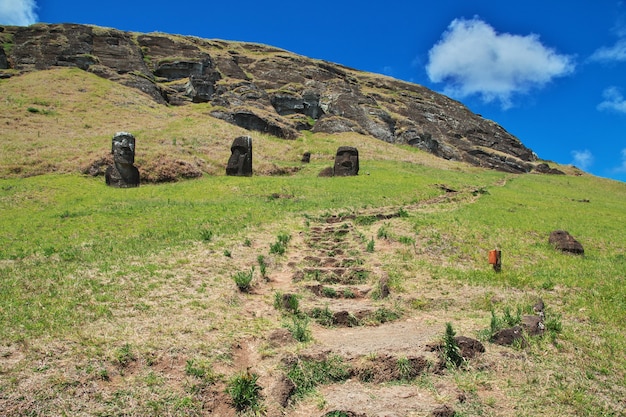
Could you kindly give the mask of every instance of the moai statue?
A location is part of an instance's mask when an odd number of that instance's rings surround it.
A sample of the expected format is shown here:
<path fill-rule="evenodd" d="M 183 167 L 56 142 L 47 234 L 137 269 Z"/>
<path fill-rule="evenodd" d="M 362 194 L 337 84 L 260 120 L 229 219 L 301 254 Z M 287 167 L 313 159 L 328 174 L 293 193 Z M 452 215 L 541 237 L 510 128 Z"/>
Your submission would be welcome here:
<path fill-rule="evenodd" d="M 132 134 L 125 132 L 117 132 L 112 139 L 112 150 L 114 165 L 110 165 L 105 172 L 105 176 L 106 184 L 113 187 L 123 188 L 138 187 L 140 183 L 140 179 L 139 170 L 134 166 L 135 148 L 135 139 Z"/>
<path fill-rule="evenodd" d="M 335 159 L 334 168 L 334 176 L 353 176 L 358 175 L 359 168 L 359 164 L 358 151 L 356 148 L 347 146 L 342 146 L 338 148 Z"/>
<path fill-rule="evenodd" d="M 305 152 L 302 157 L 301 162 L 304 163 L 310 163 L 311 153 L 309 152 Z"/>
<path fill-rule="evenodd" d="M 252 176 L 252 138 L 248 136 L 239 136 L 233 142 L 231 148 L 231 155 L 228 161 L 226 169 L 226 175 L 233 176 Z"/>

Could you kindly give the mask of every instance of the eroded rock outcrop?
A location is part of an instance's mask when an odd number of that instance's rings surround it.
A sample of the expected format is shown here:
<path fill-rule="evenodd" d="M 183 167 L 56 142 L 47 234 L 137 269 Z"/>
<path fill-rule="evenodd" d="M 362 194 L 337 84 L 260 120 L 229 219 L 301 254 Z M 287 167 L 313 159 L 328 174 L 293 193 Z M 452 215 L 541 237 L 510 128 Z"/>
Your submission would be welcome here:
<path fill-rule="evenodd" d="M 257 44 L 224 41 L 158 33 L 142 34 L 77 24 L 38 24 L 27 27 L 4 26 L 3 42 L 10 42 L 10 48 L 6 48 L 6 67 L 20 71 L 30 71 L 62 66 L 74 66 L 143 91 L 159 103 L 181 105 L 201 102 L 213 104 L 211 115 L 245 128 L 287 139 L 294 139 L 304 130 L 325 133 L 355 132 L 395 144 L 408 144 L 443 158 L 513 173 L 529 172 L 534 168 L 535 154 L 499 125 L 473 113 L 461 103 L 418 85 L 379 75 L 359 71 L 336 64 L 302 57 L 280 49 Z M 4 62 L 0 52 L 0 69 Z"/>

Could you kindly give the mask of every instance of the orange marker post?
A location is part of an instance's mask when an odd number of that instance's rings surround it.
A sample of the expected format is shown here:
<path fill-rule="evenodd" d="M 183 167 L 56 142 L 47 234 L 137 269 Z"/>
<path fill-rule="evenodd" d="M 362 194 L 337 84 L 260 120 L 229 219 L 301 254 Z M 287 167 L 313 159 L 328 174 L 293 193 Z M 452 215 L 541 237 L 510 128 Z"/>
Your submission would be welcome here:
<path fill-rule="evenodd" d="M 493 267 L 496 272 L 500 272 L 501 268 L 501 251 L 497 249 L 495 249 L 489 251 L 489 263 L 494 266 Z"/>

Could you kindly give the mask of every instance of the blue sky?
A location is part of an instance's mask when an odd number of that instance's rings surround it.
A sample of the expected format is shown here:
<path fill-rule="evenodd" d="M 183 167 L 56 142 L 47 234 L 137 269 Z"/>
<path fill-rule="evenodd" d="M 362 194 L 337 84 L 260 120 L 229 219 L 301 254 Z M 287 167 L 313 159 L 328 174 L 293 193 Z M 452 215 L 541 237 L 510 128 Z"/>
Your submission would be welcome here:
<path fill-rule="evenodd" d="M 473 111 L 500 124 L 538 154 L 540 158 L 577 166 L 593 174 L 626 182 L 626 0 L 533 0 L 504 2 L 500 0 L 440 0 L 436 1 L 402 0 L 373 1 L 353 0 L 314 3 L 287 1 L 264 2 L 258 0 L 177 2 L 157 0 L 109 0 L 105 1 L 51 0 L 0 0 L 0 24 L 28 25 L 35 22 L 91 24 L 131 31 L 146 32 L 156 31 L 209 38 L 261 43 L 278 47 L 306 56 L 338 63 L 361 70 L 379 73 L 423 85 L 461 101 Z"/>

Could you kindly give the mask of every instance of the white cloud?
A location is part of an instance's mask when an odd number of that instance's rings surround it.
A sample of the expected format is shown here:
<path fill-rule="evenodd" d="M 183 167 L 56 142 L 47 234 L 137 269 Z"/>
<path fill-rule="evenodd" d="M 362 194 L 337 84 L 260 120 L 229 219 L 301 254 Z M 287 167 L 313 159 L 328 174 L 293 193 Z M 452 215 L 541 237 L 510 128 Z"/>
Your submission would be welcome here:
<path fill-rule="evenodd" d="M 38 18 L 35 12 L 37 6 L 35 0 L 0 0 L 0 24 L 10 25 L 27 26 L 36 22 Z"/>
<path fill-rule="evenodd" d="M 606 62 L 621 61 L 626 61 L 626 38 L 617 41 L 616 44 L 610 47 L 604 47 L 600 48 L 593 53 L 589 59 L 592 61 Z"/>
<path fill-rule="evenodd" d="M 579 151 L 575 150 L 576 151 L 572 151 L 573 160 L 572 164 L 581 169 L 585 171 L 593 164 L 594 160 L 593 154 L 588 150 Z"/>
<path fill-rule="evenodd" d="M 427 75 L 432 82 L 445 83 L 444 93 L 461 98 L 476 94 L 480 95 L 486 102 L 497 100 L 505 107 L 510 107 L 512 103 L 512 96 L 517 93 L 525 93 L 534 88 L 540 88 L 556 77 L 567 75 L 573 72 L 575 65 L 572 57 L 559 54 L 554 50 L 543 45 L 537 35 L 522 36 L 505 33 L 499 34 L 488 24 L 477 18 L 469 20 L 456 18 L 451 23 L 439 42 L 429 50 L 429 61 L 426 66 Z"/>
<path fill-rule="evenodd" d="M 605 110 L 614 111 L 622 113 L 626 113 L 626 98 L 622 94 L 618 87 L 610 87 L 605 89 L 603 93 L 603 101 L 597 106 L 598 110 Z"/>

